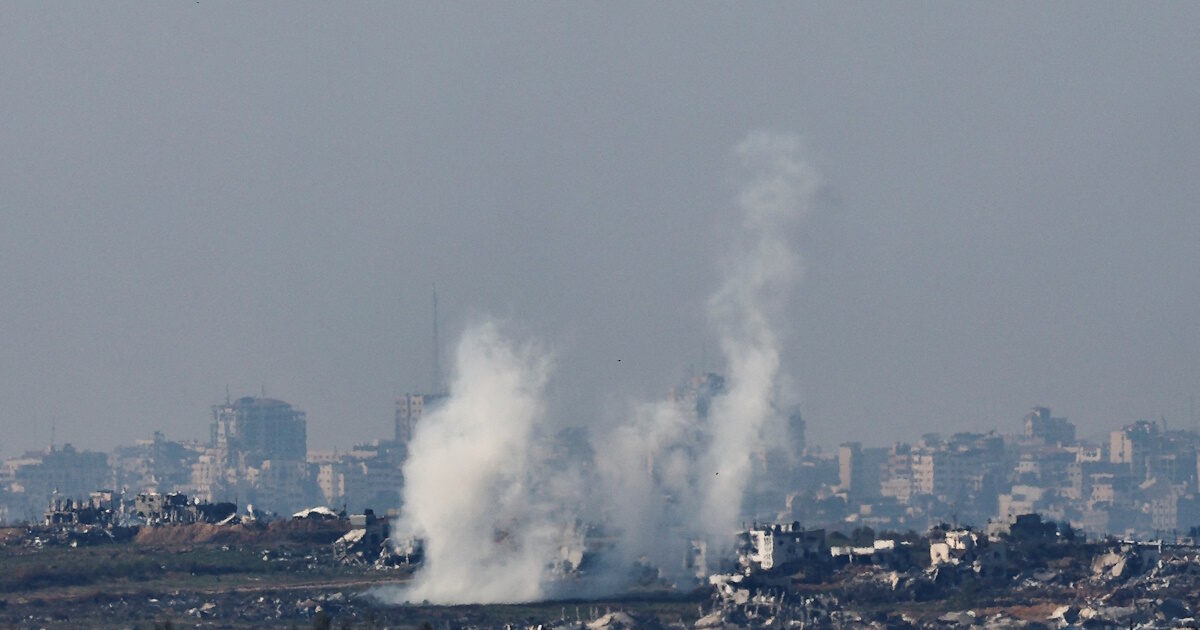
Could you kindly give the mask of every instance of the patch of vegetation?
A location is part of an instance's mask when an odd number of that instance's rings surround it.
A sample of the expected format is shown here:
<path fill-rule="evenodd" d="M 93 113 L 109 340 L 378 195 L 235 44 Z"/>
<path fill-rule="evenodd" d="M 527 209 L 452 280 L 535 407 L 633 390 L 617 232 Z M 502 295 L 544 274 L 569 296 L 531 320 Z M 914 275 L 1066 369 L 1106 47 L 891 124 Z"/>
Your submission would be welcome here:
<path fill-rule="evenodd" d="M 35 551 L 25 550 L 0 552 L 0 593 L 33 592 L 48 588 L 86 586 L 95 584 L 155 582 L 165 584 L 183 582 L 209 581 L 216 582 L 227 576 L 260 576 L 278 582 L 301 578 L 316 579 L 345 574 L 351 570 L 333 564 L 331 559 L 305 555 L 305 549 L 240 547 L 202 545 L 182 550 L 172 550 L 128 544 L 90 547 L 54 546 Z"/>

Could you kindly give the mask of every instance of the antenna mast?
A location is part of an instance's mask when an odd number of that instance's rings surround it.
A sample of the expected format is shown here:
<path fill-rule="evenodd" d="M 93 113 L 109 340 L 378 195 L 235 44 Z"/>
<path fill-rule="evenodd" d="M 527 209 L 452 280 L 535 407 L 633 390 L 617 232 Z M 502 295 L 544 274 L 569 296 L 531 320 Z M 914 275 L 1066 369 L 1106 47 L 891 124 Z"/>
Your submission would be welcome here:
<path fill-rule="evenodd" d="M 441 371 L 440 366 L 440 344 L 438 328 L 438 315 L 436 285 L 435 282 L 432 286 L 432 306 L 433 326 L 432 330 L 433 340 L 433 359 L 432 366 L 433 372 L 432 393 L 442 393 L 443 388 Z"/>

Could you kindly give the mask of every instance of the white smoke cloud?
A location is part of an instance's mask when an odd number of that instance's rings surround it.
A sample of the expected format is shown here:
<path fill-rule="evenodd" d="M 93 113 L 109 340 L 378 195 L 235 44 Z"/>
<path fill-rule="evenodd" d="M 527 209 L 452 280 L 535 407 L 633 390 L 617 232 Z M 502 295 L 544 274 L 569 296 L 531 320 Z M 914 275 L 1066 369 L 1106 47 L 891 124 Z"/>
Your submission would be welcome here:
<path fill-rule="evenodd" d="M 795 222 L 809 210 L 819 178 L 801 155 L 797 139 L 757 132 L 738 144 L 735 154 L 751 178 L 736 200 L 742 223 L 725 255 L 720 284 L 706 306 L 725 361 L 725 389 L 715 392 L 704 413 L 697 413 L 694 400 L 635 404 L 628 420 L 594 436 L 596 474 L 587 490 L 575 477 L 544 465 L 545 454 L 538 442 L 553 424 L 545 415 L 544 390 L 550 375 L 550 359 L 537 346 L 513 344 L 490 323 L 467 330 L 458 347 L 455 377 L 448 402 L 418 423 L 405 469 L 404 508 L 400 526 L 426 539 L 426 562 L 400 599 L 441 603 L 521 602 L 541 599 L 549 593 L 547 568 L 556 560 L 564 527 L 586 515 L 622 537 L 590 583 L 573 585 L 577 593 L 622 588 L 632 561 L 644 558 L 669 573 L 680 570 L 687 540 L 696 536 L 727 545 L 738 524 L 755 457 L 787 430 L 778 400 L 782 376 L 780 340 L 787 297 L 800 275 L 800 262 L 787 237 Z"/>
<path fill-rule="evenodd" d="M 533 344 L 516 345 L 504 338 L 493 323 L 468 328 L 457 347 L 456 373 L 447 401 L 418 422 L 410 448 L 410 458 L 404 467 L 405 483 L 401 526 L 424 539 L 426 560 L 410 588 L 401 593 L 402 599 L 438 603 L 531 601 L 541 598 L 547 560 L 555 551 L 557 531 L 551 520 L 554 504 L 539 492 L 537 462 L 533 461 L 538 426 L 544 422 L 544 389 L 550 370 L 550 357 Z"/>
<path fill-rule="evenodd" d="M 736 200 L 741 217 L 739 232 L 726 241 L 734 244 L 724 257 L 721 284 L 708 301 L 708 317 L 718 338 L 725 364 L 724 389 L 713 397 L 704 413 L 699 412 L 693 399 L 636 405 L 629 420 L 601 439 L 603 458 L 596 463 L 611 503 L 631 508 L 613 513 L 611 521 L 624 532 L 620 557 L 625 561 L 643 556 L 670 574 L 681 569 L 687 538 L 698 537 L 716 543 L 715 550 L 730 542 L 739 522 L 755 458 L 764 453 L 789 431 L 779 398 L 783 378 L 779 345 L 788 298 L 800 275 L 800 259 L 789 243 L 789 233 L 798 219 L 808 212 L 819 181 L 815 170 L 801 158 L 799 141 L 794 137 L 760 133 L 751 135 L 738 145 L 735 154 L 752 177 Z"/>
<path fill-rule="evenodd" d="M 799 141 L 795 137 L 756 132 L 739 144 L 735 153 L 753 178 L 737 198 L 743 216 L 741 240 L 727 256 L 722 286 L 709 300 L 709 316 L 717 333 L 726 364 L 726 393 L 714 399 L 710 413 L 712 440 L 707 463 L 713 474 L 704 476 L 707 483 L 704 504 L 698 517 L 710 534 L 728 533 L 737 525 L 755 454 L 767 450 L 767 435 L 787 432 L 776 396 L 781 380 L 780 337 L 784 308 L 801 272 L 800 258 L 789 243 L 788 235 L 798 219 L 811 210 L 811 202 L 819 182 L 816 171 L 801 158 Z"/>
<path fill-rule="evenodd" d="M 612 507 L 603 516 L 605 524 L 621 535 L 609 561 L 618 574 L 604 576 L 597 588 L 620 588 L 628 573 L 620 571 L 640 559 L 671 572 L 680 566 L 683 544 L 693 533 L 690 527 L 699 505 L 698 460 L 704 456 L 708 440 L 705 431 L 681 405 L 670 400 L 636 405 L 629 420 L 597 438 L 598 503 Z"/>

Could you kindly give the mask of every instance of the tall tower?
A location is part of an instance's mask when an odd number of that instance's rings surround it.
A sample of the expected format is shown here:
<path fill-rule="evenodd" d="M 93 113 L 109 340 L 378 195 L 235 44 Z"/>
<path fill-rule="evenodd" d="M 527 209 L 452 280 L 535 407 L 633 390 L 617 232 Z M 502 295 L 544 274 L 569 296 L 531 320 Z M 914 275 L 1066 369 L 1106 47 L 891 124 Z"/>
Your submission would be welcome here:
<path fill-rule="evenodd" d="M 395 406 L 395 430 L 394 439 L 406 449 L 413 436 L 416 425 L 423 415 L 437 407 L 448 398 L 440 365 L 440 348 L 438 308 L 436 284 L 432 284 L 432 344 L 431 389 L 426 393 L 406 393 L 397 398 Z"/>
<path fill-rule="evenodd" d="M 435 283 L 432 288 L 432 342 L 432 388 L 431 392 L 437 394 L 443 393 L 444 389 L 440 364 L 440 343 L 438 325 L 438 309 L 436 287 Z"/>

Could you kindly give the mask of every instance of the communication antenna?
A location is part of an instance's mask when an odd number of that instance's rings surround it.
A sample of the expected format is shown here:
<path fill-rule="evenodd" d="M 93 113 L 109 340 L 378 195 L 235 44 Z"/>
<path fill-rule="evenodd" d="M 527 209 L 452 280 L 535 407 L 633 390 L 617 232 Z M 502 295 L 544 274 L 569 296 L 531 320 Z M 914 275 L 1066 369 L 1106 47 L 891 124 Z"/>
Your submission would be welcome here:
<path fill-rule="evenodd" d="M 440 367 L 440 344 L 438 328 L 438 314 L 436 284 L 432 284 L 432 310 L 433 322 L 432 332 L 433 340 L 432 385 L 433 393 L 442 393 L 443 389 L 442 379 L 442 375 Z"/>
<path fill-rule="evenodd" d="M 52 423 L 51 437 L 50 444 L 50 451 L 53 452 L 55 447 L 56 431 L 56 423 Z"/>

